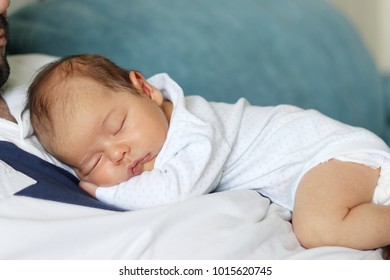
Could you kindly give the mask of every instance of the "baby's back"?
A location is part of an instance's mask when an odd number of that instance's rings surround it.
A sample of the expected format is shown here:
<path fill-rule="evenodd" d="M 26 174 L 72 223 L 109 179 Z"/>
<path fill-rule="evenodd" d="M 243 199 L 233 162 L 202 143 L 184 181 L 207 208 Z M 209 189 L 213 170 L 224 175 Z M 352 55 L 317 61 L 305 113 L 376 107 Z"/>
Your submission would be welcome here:
<path fill-rule="evenodd" d="M 314 110 L 305 110 L 289 105 L 282 105 L 274 107 L 261 107 L 244 104 L 241 116 L 230 116 L 230 120 L 241 117 L 240 125 L 236 127 L 225 125 L 227 136 L 235 140 L 232 146 L 232 151 L 223 172 L 223 176 L 217 191 L 232 189 L 255 189 L 275 202 L 291 210 L 293 204 L 295 189 L 301 177 L 309 168 L 338 155 L 370 149 L 378 149 L 387 150 L 387 146 L 380 138 L 368 131 L 363 129 L 349 126 L 329 118 Z M 215 111 L 227 111 L 221 104 L 214 104 Z"/>

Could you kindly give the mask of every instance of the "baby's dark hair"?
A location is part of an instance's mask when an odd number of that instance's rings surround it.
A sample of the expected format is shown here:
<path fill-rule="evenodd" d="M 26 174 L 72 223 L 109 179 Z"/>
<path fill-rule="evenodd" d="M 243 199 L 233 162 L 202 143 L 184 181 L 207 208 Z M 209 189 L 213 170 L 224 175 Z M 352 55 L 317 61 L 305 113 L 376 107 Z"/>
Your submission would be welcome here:
<path fill-rule="evenodd" d="M 67 91 L 65 96 L 62 90 L 66 84 L 68 79 L 74 77 L 85 77 L 91 79 L 108 88 L 112 92 L 122 90 L 126 90 L 134 94 L 139 95 L 138 90 L 132 86 L 129 77 L 129 71 L 120 67 L 108 59 L 100 55 L 88 54 L 75 55 L 64 57 L 46 65 L 38 71 L 28 89 L 28 100 L 25 108 L 30 110 L 31 123 L 39 140 L 45 137 L 53 137 L 55 133 L 54 128 L 51 123 L 54 115 L 58 109 L 65 109 L 71 100 L 75 97 L 71 91 Z"/>

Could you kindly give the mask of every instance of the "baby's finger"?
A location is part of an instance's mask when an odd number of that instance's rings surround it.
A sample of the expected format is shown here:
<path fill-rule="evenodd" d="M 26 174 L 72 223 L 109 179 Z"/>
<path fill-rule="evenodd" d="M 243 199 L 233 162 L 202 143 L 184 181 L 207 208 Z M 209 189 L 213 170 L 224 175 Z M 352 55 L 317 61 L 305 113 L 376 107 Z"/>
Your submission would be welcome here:
<path fill-rule="evenodd" d="M 85 191 L 92 196 L 96 198 L 96 191 L 98 187 L 98 186 L 88 182 L 82 181 L 81 180 L 79 184 L 80 188 L 81 188 Z"/>

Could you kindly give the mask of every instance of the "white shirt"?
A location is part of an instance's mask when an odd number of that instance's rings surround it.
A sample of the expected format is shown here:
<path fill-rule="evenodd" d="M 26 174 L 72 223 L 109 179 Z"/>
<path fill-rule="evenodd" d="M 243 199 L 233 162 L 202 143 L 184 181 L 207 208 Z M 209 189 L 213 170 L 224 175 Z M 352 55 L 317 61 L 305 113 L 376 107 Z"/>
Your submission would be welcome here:
<path fill-rule="evenodd" d="M 20 148 L 45 160 L 73 172 L 70 168 L 62 164 L 46 152 L 33 134 L 28 112 L 23 113 L 27 97 L 27 89 L 31 78 L 36 70 L 41 66 L 55 59 L 54 57 L 39 55 L 31 55 L 29 56 L 16 56 L 12 57 L 12 72 L 9 80 L 1 91 L 2 96 L 6 102 L 12 114 L 18 122 L 17 124 L 4 119 L 0 118 L 0 141 L 5 141 L 13 143 Z M 0 184 L 3 186 L 0 189 L 0 201 L 8 198 L 23 189 L 35 183 L 35 180 L 15 170 L 4 162 L 0 160 Z M 34 67 L 27 67 L 26 65 L 34 65 Z M 20 59 L 24 63 L 18 63 Z"/>
<path fill-rule="evenodd" d="M 235 104 L 217 103 L 209 102 L 199 96 L 191 96 L 185 97 L 181 88 L 164 73 L 150 77 L 149 82 L 162 91 L 165 98 L 171 100 L 174 106 L 167 139 L 155 162 L 154 170 L 146 172 L 116 186 L 110 187 L 101 187 L 97 189 L 97 198 L 107 203 L 130 210 L 139 209 L 182 200 L 215 191 L 221 191 L 233 189 L 254 189 L 278 204 L 292 211 L 294 201 L 295 191 L 300 179 L 306 171 L 320 163 L 341 155 L 366 152 L 389 155 L 389 148 L 380 138 L 365 129 L 349 126 L 329 118 L 314 110 L 305 110 L 289 105 L 282 105 L 274 107 L 266 107 L 252 106 L 242 98 Z"/>

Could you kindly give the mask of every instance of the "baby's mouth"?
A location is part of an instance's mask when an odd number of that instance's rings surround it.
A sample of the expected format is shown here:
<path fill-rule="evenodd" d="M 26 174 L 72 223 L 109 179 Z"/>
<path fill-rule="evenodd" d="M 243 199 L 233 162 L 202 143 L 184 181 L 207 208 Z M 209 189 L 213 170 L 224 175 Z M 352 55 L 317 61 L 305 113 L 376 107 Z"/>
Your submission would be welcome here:
<path fill-rule="evenodd" d="M 143 169 L 142 167 L 144 163 L 146 163 L 152 159 L 152 157 L 150 153 L 149 153 L 144 157 L 136 160 L 131 164 L 130 165 L 128 169 L 129 177 L 130 178 L 140 175 L 143 171 Z"/>

